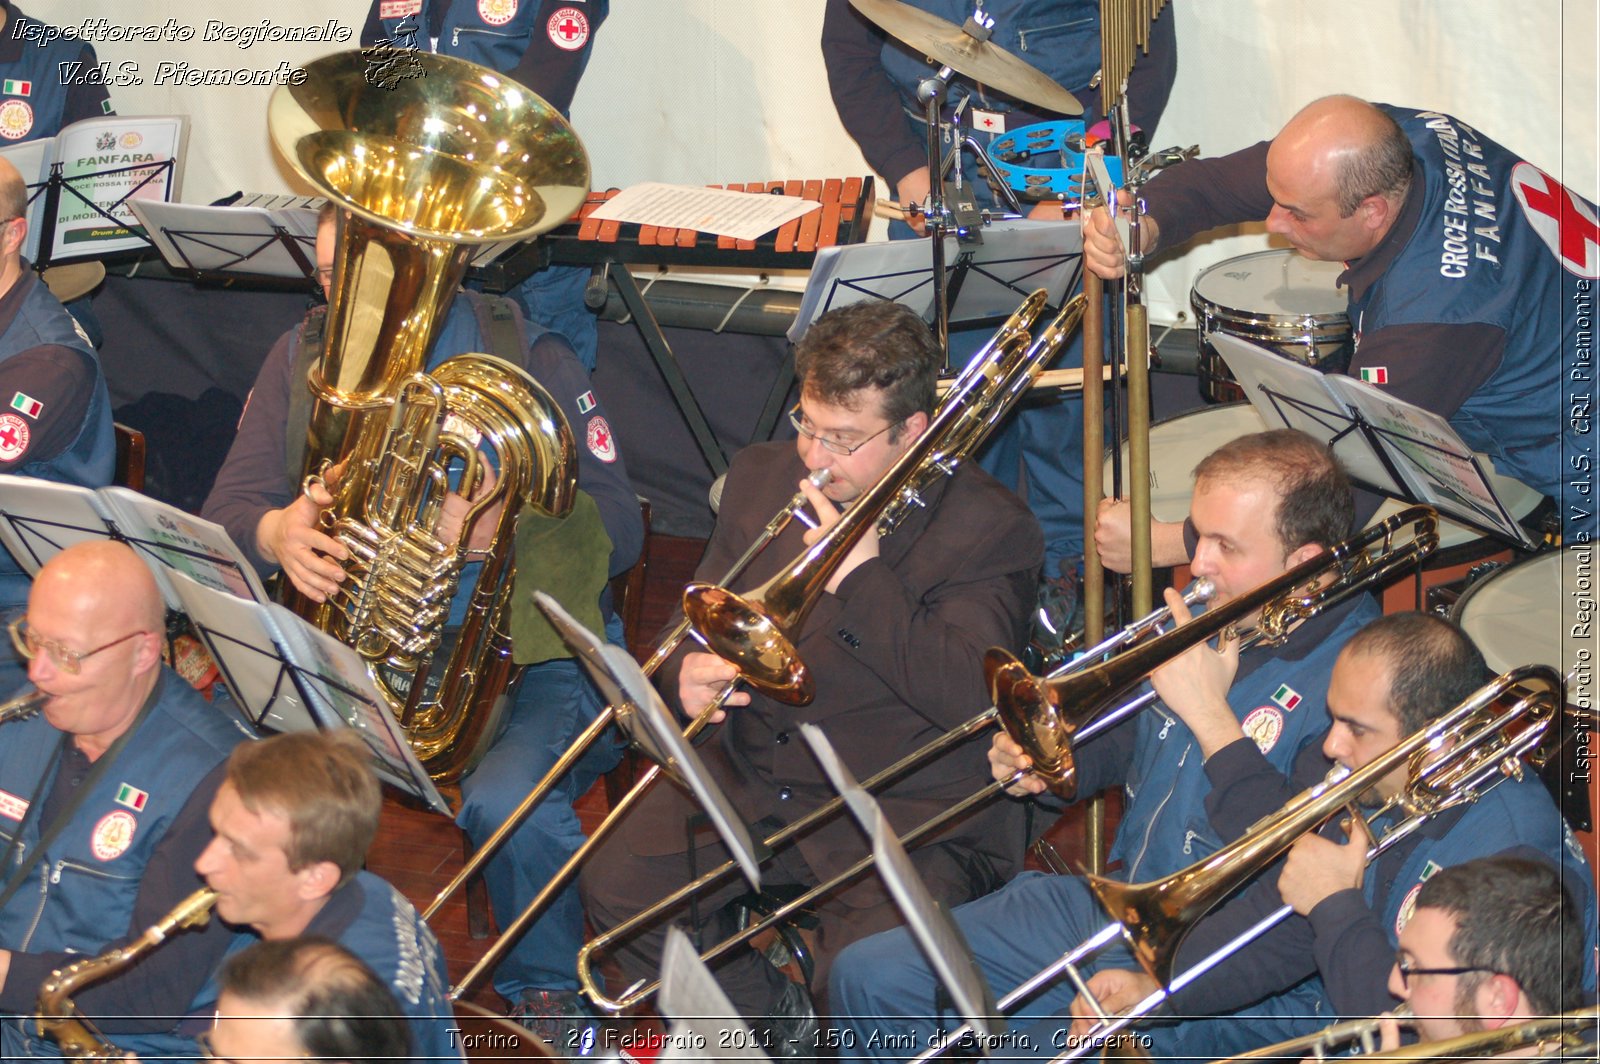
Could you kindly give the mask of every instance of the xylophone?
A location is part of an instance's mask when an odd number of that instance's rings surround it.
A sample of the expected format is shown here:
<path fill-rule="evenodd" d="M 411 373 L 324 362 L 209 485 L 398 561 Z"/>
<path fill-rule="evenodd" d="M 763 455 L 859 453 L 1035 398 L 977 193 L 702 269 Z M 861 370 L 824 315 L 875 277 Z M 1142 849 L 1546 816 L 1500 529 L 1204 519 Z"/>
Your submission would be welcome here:
<path fill-rule="evenodd" d="M 870 222 L 874 188 L 872 176 L 863 177 L 736 183 L 709 187 L 797 196 L 824 204 L 822 209 L 791 221 L 759 240 L 746 241 L 694 231 L 593 219 L 590 215 L 619 191 L 592 192 L 574 219 L 543 236 L 551 263 L 589 265 L 602 262 L 760 269 L 809 269 L 819 248 L 865 241 Z"/>

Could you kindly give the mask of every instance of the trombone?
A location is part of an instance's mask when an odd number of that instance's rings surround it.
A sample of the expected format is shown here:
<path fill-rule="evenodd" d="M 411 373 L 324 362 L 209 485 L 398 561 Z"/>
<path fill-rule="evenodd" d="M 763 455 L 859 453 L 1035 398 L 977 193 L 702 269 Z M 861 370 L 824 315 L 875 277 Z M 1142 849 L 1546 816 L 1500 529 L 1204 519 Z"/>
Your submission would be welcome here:
<path fill-rule="evenodd" d="M 1136 885 L 1089 875 L 1088 884 L 1114 920 L 1013 990 L 996 1004 L 1007 1010 L 1065 973 L 1100 1018 L 1075 1047 L 1051 1062 L 1075 1060 L 1154 1009 L 1288 917 L 1294 910 L 1285 904 L 1174 978 L 1173 968 L 1183 940 L 1205 914 L 1268 866 L 1301 837 L 1344 806 L 1355 816 L 1354 802 L 1390 773 L 1403 765 L 1408 771 L 1408 785 L 1367 818 L 1370 824 L 1396 808 L 1407 814 L 1367 851 L 1369 862 L 1446 809 L 1472 802 L 1508 776 L 1521 777 L 1520 759 L 1531 754 L 1536 761 L 1549 752 L 1544 740 L 1552 722 L 1560 717 L 1564 684 L 1560 674 L 1545 665 L 1523 666 L 1496 677 L 1459 704 L 1358 770 L 1335 767 L 1326 780 L 1304 791 L 1228 846 L 1162 879 Z M 1119 1016 L 1108 1016 L 1089 990 L 1077 965 L 1120 938 L 1159 987 Z M 915 1064 L 940 1055 L 942 1047 L 916 1058 Z M 962 1027 L 941 1044 L 952 1045 L 968 1028 Z"/>
<path fill-rule="evenodd" d="M 1317 1061 L 1325 1060 L 1329 1051 L 1347 1043 L 1360 1042 L 1363 1057 L 1384 1061 L 1426 1061 L 1442 1064 L 1486 1059 L 1536 1046 L 1542 1056 L 1581 1047 L 1591 1060 L 1595 1049 L 1584 1040 L 1593 1041 L 1600 1018 L 1600 1006 L 1590 1006 L 1560 1014 L 1538 1017 L 1493 1029 L 1474 1032 L 1448 1039 L 1421 1043 L 1390 1050 L 1375 1051 L 1373 1044 L 1381 1017 L 1358 1019 L 1336 1024 L 1321 1031 L 1261 1048 L 1218 1062 L 1226 1064 L 1257 1060 L 1298 1060 L 1310 1054 Z M 1403 1005 L 1389 1015 L 1405 1026 L 1415 1026 L 1407 1006 Z"/>
<path fill-rule="evenodd" d="M 775 578 L 742 597 L 709 584 L 692 584 L 684 593 L 685 620 L 673 631 L 689 634 L 740 668 L 740 675 L 725 685 L 684 731 L 687 739 L 699 734 L 742 677 L 778 700 L 803 704 L 811 699 L 811 681 L 789 635 L 799 631 L 830 577 L 862 535 L 890 533 L 912 509 L 923 505 L 921 492 L 955 468 L 1028 390 L 1033 378 L 1064 348 L 1084 310 L 1082 297 L 1074 298 L 1036 338 L 1029 332 L 1047 307 L 1047 291 L 1034 291 L 969 362 L 938 407 L 926 432 L 832 527 Z M 584 860 L 658 777 L 662 766 L 653 764 L 486 952 L 450 993 L 457 1001 L 493 965 L 568 884 Z M 578 756 L 570 749 L 523 803 L 529 810 Z M 741 631 L 722 627 L 708 634 L 706 616 L 692 605 L 712 602 L 724 623 L 749 626 Z M 586 746 L 624 707 L 611 707 L 578 737 Z M 423 915 L 431 915 L 467 875 L 465 868 Z M 651 671 L 677 647 L 653 653 Z M 498 845 L 512 828 L 502 825 L 489 840 Z"/>
<path fill-rule="evenodd" d="M 1063 781 L 1073 777 L 1071 750 L 1155 699 L 1149 693 L 1117 706 L 1116 702 L 1162 663 L 1260 610 L 1261 618 L 1245 639 L 1283 641 L 1295 622 L 1313 616 L 1426 553 L 1437 540 L 1437 516 L 1430 507 L 1412 507 L 1219 607 L 1122 655 L 1090 668 L 1088 656 L 1045 679 L 1034 677 L 1008 653 L 992 648 L 985 661 L 995 705 L 865 780 L 861 786 L 870 793 L 998 721 L 1028 751 L 1036 766 L 991 784 L 912 829 L 900 841 L 908 847 L 996 795 L 1042 765 L 1053 764 Z M 637 930 L 733 872 L 737 865 L 730 860 L 675 891 L 646 910 L 589 940 L 578 953 L 578 977 L 585 993 L 598 1006 L 617 1013 L 646 999 L 659 985 L 659 980 L 630 988 L 619 998 L 607 997 L 594 974 L 594 954 Z M 701 957 L 708 963 L 865 871 L 873 861 L 867 856 L 839 875 L 778 908 L 763 919 L 709 948 Z M 766 849 L 774 849 L 843 808 L 843 798 L 835 798 L 762 840 Z M 1094 649 L 1128 643 L 1163 624 L 1171 612 L 1162 608 Z M 1319 584 L 1330 571 L 1340 575 L 1333 585 L 1302 592 L 1306 584 Z M 1072 715 L 1059 710 L 1065 698 L 1082 699 L 1082 706 Z M 1394 537 L 1409 526 L 1414 538 L 1397 547 Z M 1368 552 L 1374 543 L 1382 545 L 1376 556 Z"/>

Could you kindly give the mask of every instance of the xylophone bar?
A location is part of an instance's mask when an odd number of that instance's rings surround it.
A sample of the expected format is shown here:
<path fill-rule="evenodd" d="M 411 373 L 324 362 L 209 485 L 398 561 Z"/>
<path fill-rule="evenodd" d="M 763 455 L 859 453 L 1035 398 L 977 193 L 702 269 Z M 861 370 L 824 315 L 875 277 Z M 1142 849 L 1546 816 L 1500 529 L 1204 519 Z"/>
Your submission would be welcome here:
<path fill-rule="evenodd" d="M 873 198 L 873 177 L 754 182 L 713 186 L 737 191 L 774 193 L 795 196 L 822 203 L 822 209 L 786 223 L 774 233 L 751 242 L 689 230 L 597 220 L 591 214 L 619 190 L 591 193 L 574 220 L 553 230 L 544 237 L 551 263 L 589 265 L 604 262 L 655 265 L 709 266 L 736 269 L 808 269 L 821 247 L 864 242 L 871 219 L 870 208 Z"/>

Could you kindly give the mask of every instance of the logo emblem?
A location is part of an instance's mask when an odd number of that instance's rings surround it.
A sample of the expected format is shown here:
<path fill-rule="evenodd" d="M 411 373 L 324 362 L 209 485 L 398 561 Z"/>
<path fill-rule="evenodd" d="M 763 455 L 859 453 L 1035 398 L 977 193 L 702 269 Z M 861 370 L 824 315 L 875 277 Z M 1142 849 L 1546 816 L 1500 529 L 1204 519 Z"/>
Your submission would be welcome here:
<path fill-rule="evenodd" d="M 1419 883 L 1411 888 L 1403 899 L 1397 914 L 1395 926 L 1395 934 L 1397 938 L 1414 914 L 1416 907 L 1417 897 L 1423 885 Z"/>
<path fill-rule="evenodd" d="M 130 848 L 137 826 L 137 820 L 131 813 L 117 809 L 105 815 L 94 827 L 91 837 L 91 852 L 99 861 L 110 861 L 119 857 Z"/>
<path fill-rule="evenodd" d="M 1570 274 L 1586 278 L 1600 278 L 1600 224 L 1593 208 L 1552 178 L 1531 164 L 1522 161 L 1513 169 L 1511 177 L 1512 189 L 1530 225 Z"/>
<path fill-rule="evenodd" d="M 596 457 L 605 462 L 610 463 L 616 461 L 617 453 L 613 436 L 606 419 L 597 415 L 589 420 L 586 430 L 586 442 L 589 449 Z"/>
<path fill-rule="evenodd" d="M 582 11 L 573 7 L 563 7 L 554 12 L 547 22 L 547 33 L 552 43 L 563 50 L 574 51 L 581 49 L 588 42 L 590 29 L 587 17 Z"/>
<path fill-rule="evenodd" d="M 1269 753 L 1275 746 L 1283 730 L 1283 714 L 1274 706 L 1262 706 L 1250 712 L 1241 724 L 1242 729 L 1263 754 Z"/>
<path fill-rule="evenodd" d="M 0 137 L 10 140 L 20 140 L 30 132 L 34 123 L 34 114 L 30 105 L 21 99 L 9 99 L 0 105 Z"/>
<path fill-rule="evenodd" d="M 478 0 L 477 8 L 480 18 L 489 25 L 499 26 L 508 23 L 515 15 L 518 8 L 518 0 Z"/>
<path fill-rule="evenodd" d="M 31 434 L 28 424 L 18 415 L 8 412 L 0 415 L 0 461 L 13 462 L 22 457 L 28 448 Z"/>

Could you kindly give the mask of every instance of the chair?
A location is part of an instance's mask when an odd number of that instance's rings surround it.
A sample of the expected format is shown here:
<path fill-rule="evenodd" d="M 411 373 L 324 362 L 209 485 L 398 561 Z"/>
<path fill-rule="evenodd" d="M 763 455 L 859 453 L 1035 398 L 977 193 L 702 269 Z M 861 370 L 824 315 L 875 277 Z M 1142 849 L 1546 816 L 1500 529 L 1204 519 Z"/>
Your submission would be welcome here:
<path fill-rule="evenodd" d="M 113 483 L 137 491 L 142 491 L 145 483 L 146 441 L 143 433 L 124 424 L 113 423 L 116 449 Z"/>

